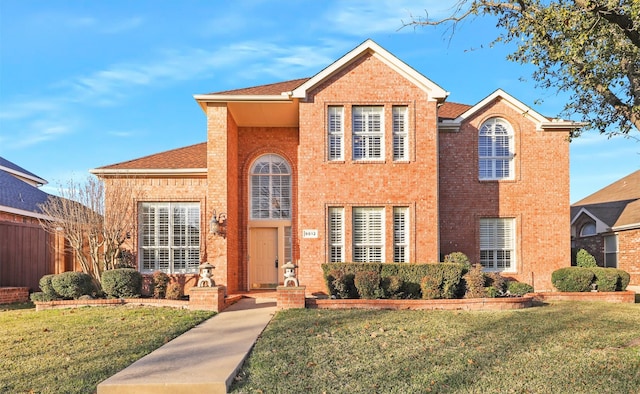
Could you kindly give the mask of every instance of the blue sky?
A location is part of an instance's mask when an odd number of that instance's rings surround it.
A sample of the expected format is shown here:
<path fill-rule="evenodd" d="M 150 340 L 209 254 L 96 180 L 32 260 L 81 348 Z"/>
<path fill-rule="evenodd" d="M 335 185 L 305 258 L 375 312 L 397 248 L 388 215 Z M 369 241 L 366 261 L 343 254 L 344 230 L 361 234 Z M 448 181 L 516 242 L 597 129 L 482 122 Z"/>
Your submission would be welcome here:
<path fill-rule="evenodd" d="M 488 45 L 497 32 L 491 19 L 477 19 L 457 27 L 454 36 L 446 27 L 400 28 L 414 16 L 445 16 L 449 11 L 449 0 L 293 1 L 241 0 L 228 1 L 128 0 L 91 1 L 43 0 L 1 0 L 0 5 L 0 155 L 49 181 L 43 190 L 53 193 L 70 178 L 81 180 L 94 168 L 204 141 L 206 137 L 205 117 L 192 95 L 258 85 L 312 76 L 369 37 L 451 93 L 448 100 L 473 105 L 500 87 L 544 115 L 557 116 L 567 98 L 536 87 L 530 76 L 533 68 L 509 62 L 504 57 L 514 48 Z M 589 131 L 571 144 L 571 203 L 640 168 L 640 144 L 636 139 L 608 138 Z"/>

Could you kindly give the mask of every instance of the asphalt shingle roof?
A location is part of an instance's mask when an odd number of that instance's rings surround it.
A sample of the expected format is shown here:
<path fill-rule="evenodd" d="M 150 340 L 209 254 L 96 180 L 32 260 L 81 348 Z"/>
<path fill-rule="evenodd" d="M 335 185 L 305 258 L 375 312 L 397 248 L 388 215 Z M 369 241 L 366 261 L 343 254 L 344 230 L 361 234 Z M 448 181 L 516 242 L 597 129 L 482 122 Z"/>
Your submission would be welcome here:
<path fill-rule="evenodd" d="M 46 202 L 51 195 L 19 179 L 7 172 L 0 170 L 0 206 L 4 206 L 34 213 L 42 213 L 38 205 Z"/>
<path fill-rule="evenodd" d="M 605 187 L 575 203 L 571 207 L 571 217 L 574 218 L 577 213 L 583 208 L 611 227 L 619 227 L 636 225 L 640 226 L 640 169 Z"/>
<path fill-rule="evenodd" d="M 207 169 L 207 142 L 197 144 L 167 151 L 127 161 L 110 165 L 100 167 L 96 170 L 108 170 L 145 169 Z"/>

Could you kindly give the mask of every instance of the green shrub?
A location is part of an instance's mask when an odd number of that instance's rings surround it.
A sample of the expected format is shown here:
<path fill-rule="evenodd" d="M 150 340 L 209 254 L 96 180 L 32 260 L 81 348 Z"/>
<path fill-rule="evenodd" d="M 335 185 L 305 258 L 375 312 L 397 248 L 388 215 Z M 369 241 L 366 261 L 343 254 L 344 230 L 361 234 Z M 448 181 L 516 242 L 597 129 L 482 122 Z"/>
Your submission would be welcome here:
<path fill-rule="evenodd" d="M 533 286 L 529 285 L 530 284 L 514 281 L 508 281 L 506 286 L 509 293 L 513 296 L 521 297 L 528 293 L 534 292 Z"/>
<path fill-rule="evenodd" d="M 490 272 L 485 274 L 485 286 L 490 286 L 496 289 L 498 296 L 505 292 L 505 288 L 506 282 L 505 278 L 501 276 L 499 272 Z"/>
<path fill-rule="evenodd" d="M 77 299 L 83 295 L 90 295 L 96 292 L 95 286 L 92 277 L 86 273 L 69 271 L 70 272 L 65 272 L 55 275 L 50 281 L 54 291 L 62 298 L 67 299 Z"/>
<path fill-rule="evenodd" d="M 494 286 L 489 286 L 485 287 L 485 297 L 490 298 L 496 298 L 502 294 L 502 292 L 498 290 L 499 289 Z"/>
<path fill-rule="evenodd" d="M 403 279 L 399 276 L 394 275 L 386 277 L 381 279 L 381 285 L 387 298 L 395 299 L 402 298 L 403 292 L 401 291 L 404 284 Z"/>
<path fill-rule="evenodd" d="M 43 293 L 46 294 L 49 298 L 53 299 L 61 297 L 57 293 L 53 287 L 52 282 L 52 280 L 55 275 L 54 274 L 50 274 L 48 275 L 44 275 L 39 281 L 39 286 Z"/>
<path fill-rule="evenodd" d="M 45 302 L 54 300 L 55 298 L 43 292 L 35 292 L 30 294 L 30 300 L 33 302 Z"/>
<path fill-rule="evenodd" d="M 372 299 L 381 298 L 382 294 L 380 286 L 380 276 L 379 272 L 371 270 L 373 271 L 359 271 L 355 273 L 354 282 L 355 286 L 358 291 L 358 293 L 362 299 Z"/>
<path fill-rule="evenodd" d="M 616 289 L 618 291 L 625 291 L 630 281 L 630 275 L 626 271 L 618 269 L 616 269 L 618 275 L 618 279 Z"/>
<path fill-rule="evenodd" d="M 580 249 L 577 253 L 576 258 L 576 265 L 579 267 L 589 268 L 593 267 L 597 267 L 597 265 L 595 257 L 589 253 L 589 252 L 584 249 Z"/>
<path fill-rule="evenodd" d="M 486 280 L 483 270 L 482 266 L 479 264 L 475 264 L 463 277 L 465 284 L 466 290 L 465 294 L 465 298 L 482 298 L 486 296 L 485 286 Z"/>
<path fill-rule="evenodd" d="M 423 299 L 437 299 L 441 298 L 441 292 L 440 288 L 441 280 L 435 276 L 426 276 L 422 278 L 420 285 Z"/>
<path fill-rule="evenodd" d="M 444 262 L 447 263 L 455 263 L 464 265 L 467 269 L 471 269 L 471 265 L 467 255 L 461 252 L 453 252 L 444 256 Z"/>
<path fill-rule="evenodd" d="M 152 277 L 152 281 L 151 285 L 153 289 L 154 298 L 166 298 L 167 287 L 170 280 L 169 276 L 163 272 L 159 271 L 155 271 Z"/>
<path fill-rule="evenodd" d="M 182 298 L 184 294 L 183 295 L 183 290 L 181 285 L 175 282 L 170 284 L 167 288 L 166 294 L 166 298 L 172 300 L 177 300 Z"/>
<path fill-rule="evenodd" d="M 589 269 L 594 273 L 595 277 L 595 282 L 597 285 L 597 290 L 604 292 L 611 292 L 616 291 L 618 284 L 619 279 L 618 270 L 611 268 L 594 267 Z"/>
<path fill-rule="evenodd" d="M 108 297 L 117 298 L 125 298 L 140 297 L 142 286 L 142 275 L 137 270 L 129 268 L 120 268 L 118 269 L 108 270 L 103 272 L 102 277 L 102 286 L 103 290 Z"/>
<path fill-rule="evenodd" d="M 595 276 L 592 270 L 593 269 L 581 267 L 567 267 L 556 270 L 552 274 L 552 283 L 557 290 L 561 292 L 585 292 L 591 290 L 591 284 Z"/>

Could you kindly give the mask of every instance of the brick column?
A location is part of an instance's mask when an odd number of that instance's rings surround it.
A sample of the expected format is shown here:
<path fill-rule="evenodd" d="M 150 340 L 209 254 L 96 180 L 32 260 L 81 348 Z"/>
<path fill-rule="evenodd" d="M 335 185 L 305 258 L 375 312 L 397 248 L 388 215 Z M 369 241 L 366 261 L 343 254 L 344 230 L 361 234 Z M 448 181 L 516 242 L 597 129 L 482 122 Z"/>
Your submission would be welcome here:
<path fill-rule="evenodd" d="M 290 309 L 305 308 L 305 294 L 306 286 L 289 287 L 281 286 L 277 286 L 277 310 Z"/>
<path fill-rule="evenodd" d="M 211 311 L 220 312 L 225 308 L 224 286 L 216 286 L 212 287 L 194 287 L 189 290 L 189 310 L 206 310 Z"/>

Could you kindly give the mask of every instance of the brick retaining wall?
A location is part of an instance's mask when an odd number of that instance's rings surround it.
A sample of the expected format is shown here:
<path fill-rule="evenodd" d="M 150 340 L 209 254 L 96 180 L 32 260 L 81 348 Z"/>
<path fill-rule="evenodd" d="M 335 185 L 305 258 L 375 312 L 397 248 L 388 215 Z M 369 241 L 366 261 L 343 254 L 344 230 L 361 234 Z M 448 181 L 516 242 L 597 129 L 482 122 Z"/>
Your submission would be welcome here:
<path fill-rule="evenodd" d="M 306 299 L 306 308 L 329 309 L 378 309 L 401 310 L 506 310 L 527 308 L 532 306 L 533 298 L 528 296 L 524 297 L 504 298 L 451 299 L 425 300 L 395 300 L 383 299 L 375 300 L 353 299 L 314 299 L 310 298 Z"/>
<path fill-rule="evenodd" d="M 29 301 L 29 287 L 0 287 L 0 304 L 7 304 L 27 302 Z"/>

